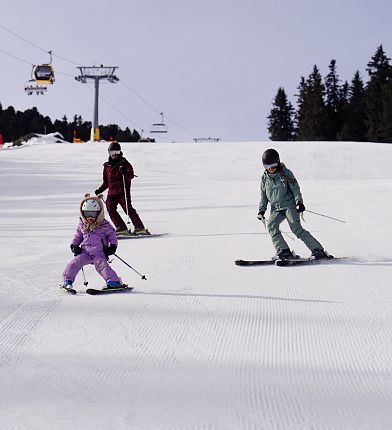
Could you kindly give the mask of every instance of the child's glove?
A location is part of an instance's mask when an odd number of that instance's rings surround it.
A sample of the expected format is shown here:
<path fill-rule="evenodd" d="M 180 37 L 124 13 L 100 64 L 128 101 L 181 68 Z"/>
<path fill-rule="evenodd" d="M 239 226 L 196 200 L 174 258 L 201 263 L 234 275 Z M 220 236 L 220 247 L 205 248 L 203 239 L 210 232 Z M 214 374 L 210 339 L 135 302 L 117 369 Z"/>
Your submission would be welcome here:
<path fill-rule="evenodd" d="M 117 250 L 117 246 L 115 245 L 111 245 L 109 246 L 104 246 L 104 251 L 105 255 L 107 258 L 111 255 L 115 254 L 116 250 Z"/>
<path fill-rule="evenodd" d="M 264 216 L 265 212 L 263 211 L 259 211 L 258 215 L 257 216 L 258 219 L 260 220 L 264 220 L 265 218 Z"/>
<path fill-rule="evenodd" d="M 75 256 L 76 256 L 82 253 L 82 248 L 80 246 L 74 245 L 71 244 L 70 246 L 71 250 L 74 255 Z"/>
<path fill-rule="evenodd" d="M 99 189 L 98 189 L 94 191 L 95 195 L 101 194 L 100 193 Z"/>
<path fill-rule="evenodd" d="M 302 202 L 298 202 L 296 206 L 296 209 L 298 213 L 301 213 L 305 211 L 305 207 L 303 203 Z"/>

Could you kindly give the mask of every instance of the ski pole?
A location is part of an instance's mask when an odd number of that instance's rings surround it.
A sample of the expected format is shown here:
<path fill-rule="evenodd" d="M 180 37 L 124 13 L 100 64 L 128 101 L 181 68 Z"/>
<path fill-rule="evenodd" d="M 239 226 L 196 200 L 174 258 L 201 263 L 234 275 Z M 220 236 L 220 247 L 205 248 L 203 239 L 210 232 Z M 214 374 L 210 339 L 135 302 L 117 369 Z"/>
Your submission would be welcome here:
<path fill-rule="evenodd" d="M 281 232 L 288 237 L 291 241 L 295 241 L 296 240 L 287 233 L 283 231 Z M 266 220 L 264 217 L 260 220 L 262 221 L 265 228 L 267 230 L 266 224 Z"/>
<path fill-rule="evenodd" d="M 120 172 L 122 176 L 123 181 L 124 193 L 125 202 L 127 215 L 128 217 L 127 224 L 130 224 L 129 212 L 128 207 L 127 197 L 126 192 L 125 179 L 125 175 L 123 173 L 122 166 L 119 167 L 121 168 Z"/>
<path fill-rule="evenodd" d="M 113 255 L 116 257 L 131 269 L 140 276 L 141 276 L 142 281 L 147 279 L 145 275 L 143 275 L 131 266 L 129 264 L 116 254 Z"/>
<path fill-rule="evenodd" d="M 86 286 L 87 288 L 88 282 L 86 279 L 85 272 L 84 273 L 84 269 L 82 266 L 82 272 L 84 280 L 84 286 Z"/>
<path fill-rule="evenodd" d="M 306 212 L 307 212 L 320 216 L 334 220 L 342 223 L 346 223 L 346 221 L 342 220 L 329 216 L 315 212 L 311 211 L 307 209 L 306 208 Z"/>

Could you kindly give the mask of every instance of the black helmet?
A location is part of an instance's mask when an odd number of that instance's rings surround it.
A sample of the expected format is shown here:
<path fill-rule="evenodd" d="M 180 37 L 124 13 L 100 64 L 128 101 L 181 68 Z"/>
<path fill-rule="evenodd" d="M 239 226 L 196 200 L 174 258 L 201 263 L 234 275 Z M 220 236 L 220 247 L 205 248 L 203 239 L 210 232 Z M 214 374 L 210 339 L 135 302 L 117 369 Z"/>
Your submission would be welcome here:
<path fill-rule="evenodd" d="M 111 142 L 108 148 L 108 152 L 115 151 L 121 151 L 121 147 L 119 143 L 114 141 L 115 142 Z"/>
<path fill-rule="evenodd" d="M 273 167 L 278 167 L 280 163 L 280 159 L 279 154 L 275 149 L 268 149 L 263 153 L 262 158 L 262 162 L 265 169 L 267 169 Z"/>

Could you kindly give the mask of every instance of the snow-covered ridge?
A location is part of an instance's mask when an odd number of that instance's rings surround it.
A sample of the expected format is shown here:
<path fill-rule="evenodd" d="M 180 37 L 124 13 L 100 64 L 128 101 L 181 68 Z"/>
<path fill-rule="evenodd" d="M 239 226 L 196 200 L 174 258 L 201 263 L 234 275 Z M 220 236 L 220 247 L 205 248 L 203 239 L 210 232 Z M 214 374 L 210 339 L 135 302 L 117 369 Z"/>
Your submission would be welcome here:
<path fill-rule="evenodd" d="M 64 138 L 59 132 L 54 132 L 56 133 L 44 134 L 32 133 L 20 139 L 15 142 L 7 142 L 3 144 L 3 149 L 17 148 L 22 146 L 43 145 L 47 144 L 68 143 Z"/>

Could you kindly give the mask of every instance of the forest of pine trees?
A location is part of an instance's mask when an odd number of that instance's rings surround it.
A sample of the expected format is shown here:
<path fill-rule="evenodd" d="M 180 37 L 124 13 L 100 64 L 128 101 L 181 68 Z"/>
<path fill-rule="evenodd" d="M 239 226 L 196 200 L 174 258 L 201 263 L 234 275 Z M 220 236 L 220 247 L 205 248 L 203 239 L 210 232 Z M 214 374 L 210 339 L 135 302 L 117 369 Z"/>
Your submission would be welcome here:
<path fill-rule="evenodd" d="M 273 107 L 268 118 L 268 128 L 270 139 L 276 141 L 349 141 L 392 142 L 392 66 L 381 44 L 367 65 L 368 81 L 364 83 L 358 70 L 354 75 L 351 83 L 340 81 L 337 71 L 336 62 L 333 58 L 329 65 L 329 73 L 323 78 L 316 64 L 308 78 L 301 77 L 298 88 L 297 101 L 297 110 L 290 103 L 283 88 L 279 88 L 273 103 Z"/>
<path fill-rule="evenodd" d="M 83 122 L 81 115 L 75 115 L 72 122 L 69 122 L 65 116 L 60 120 L 52 121 L 48 116 L 44 116 L 39 113 L 36 107 L 28 109 L 23 112 L 15 111 L 14 107 L 10 106 L 4 110 L 0 102 L 0 134 L 2 134 L 4 142 L 12 142 L 30 133 L 47 134 L 57 132 L 61 133 L 65 140 L 72 142 L 74 137 L 74 131 L 76 131 L 76 137 L 84 141 L 90 140 L 91 122 Z M 121 142 L 138 142 L 140 138 L 140 134 L 134 129 L 132 133 L 128 127 L 123 131 L 117 124 L 112 124 L 105 126 L 100 126 L 101 139 L 110 141 L 112 139 Z"/>

